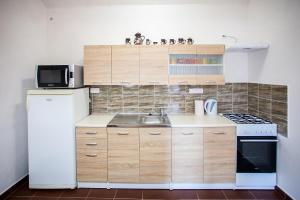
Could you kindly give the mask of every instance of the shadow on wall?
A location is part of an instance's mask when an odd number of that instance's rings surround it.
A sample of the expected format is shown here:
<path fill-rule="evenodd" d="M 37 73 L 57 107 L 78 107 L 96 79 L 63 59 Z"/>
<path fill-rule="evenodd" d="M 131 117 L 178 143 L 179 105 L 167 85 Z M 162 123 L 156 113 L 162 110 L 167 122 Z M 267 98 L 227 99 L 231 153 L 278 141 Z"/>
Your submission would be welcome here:
<path fill-rule="evenodd" d="M 26 98 L 27 90 L 34 89 L 34 79 L 23 79 L 21 83 L 21 88 L 19 92 L 21 93 L 21 101 L 19 102 L 15 105 L 14 116 L 14 126 L 13 126 L 15 134 L 15 160 L 16 158 L 15 163 L 20 163 L 20 159 L 24 165 L 17 166 L 16 164 L 15 169 L 15 173 L 19 172 L 24 170 L 24 166 L 26 166 L 24 175 L 27 175 L 28 171 L 28 142 L 27 144 L 28 132 L 27 121 Z"/>

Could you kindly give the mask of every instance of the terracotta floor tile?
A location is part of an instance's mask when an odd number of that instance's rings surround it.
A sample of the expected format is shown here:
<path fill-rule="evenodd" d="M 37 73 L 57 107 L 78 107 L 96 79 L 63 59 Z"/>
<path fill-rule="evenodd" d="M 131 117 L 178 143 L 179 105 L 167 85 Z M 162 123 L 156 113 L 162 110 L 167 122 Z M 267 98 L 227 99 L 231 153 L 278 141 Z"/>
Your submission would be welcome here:
<path fill-rule="evenodd" d="M 148 190 L 143 190 L 143 199 L 172 199 L 172 195 L 170 190 L 164 189 L 150 189 Z"/>
<path fill-rule="evenodd" d="M 56 189 L 39 189 L 37 190 L 36 191 L 36 192 L 34 196 L 37 197 L 35 196 L 40 197 L 60 197 L 63 191 L 64 190 Z"/>
<path fill-rule="evenodd" d="M 29 189 L 28 184 L 29 183 L 26 183 L 24 184 L 18 188 L 13 192 L 12 192 L 11 196 L 25 196 L 30 197 L 34 195 L 35 195 L 36 191 L 37 190 L 31 189 Z"/>
<path fill-rule="evenodd" d="M 90 189 L 90 191 L 88 197 L 103 198 L 114 198 L 115 194 L 117 190 L 115 189 Z"/>
<path fill-rule="evenodd" d="M 204 189 L 202 190 L 197 190 L 198 198 L 201 199 L 226 199 L 225 195 L 223 194 L 222 190 L 208 190 Z"/>
<path fill-rule="evenodd" d="M 250 190 L 250 192 L 254 195 L 256 199 L 273 200 L 280 200 L 284 199 L 280 194 L 280 193 L 274 190 Z"/>
<path fill-rule="evenodd" d="M 63 190 L 62 195 L 61 193 L 61 197 L 87 197 L 89 192 L 89 189 L 73 189 L 68 190 Z"/>
<path fill-rule="evenodd" d="M 225 195 L 227 199 L 255 199 L 255 197 L 247 190 L 223 190 Z"/>
<path fill-rule="evenodd" d="M 134 189 L 118 189 L 116 195 L 116 199 L 120 198 L 135 199 L 141 199 L 142 197 L 142 190 Z"/>

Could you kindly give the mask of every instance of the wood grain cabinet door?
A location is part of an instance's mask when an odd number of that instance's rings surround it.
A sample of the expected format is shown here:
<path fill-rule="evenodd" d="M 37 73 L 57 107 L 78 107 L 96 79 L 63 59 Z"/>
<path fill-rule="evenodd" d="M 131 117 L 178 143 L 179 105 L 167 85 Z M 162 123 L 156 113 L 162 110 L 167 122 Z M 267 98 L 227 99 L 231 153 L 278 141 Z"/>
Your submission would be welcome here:
<path fill-rule="evenodd" d="M 168 83 L 168 47 L 166 46 L 144 46 L 140 47 L 140 84 L 145 85 L 167 85 Z"/>
<path fill-rule="evenodd" d="M 178 183 L 182 182 L 187 183 L 203 183 L 203 128 L 173 128 L 172 131 L 172 182 L 176 182 Z"/>
<path fill-rule="evenodd" d="M 171 181 L 171 128 L 139 128 L 140 134 L 140 183 L 167 183 Z"/>
<path fill-rule="evenodd" d="M 108 182 L 125 183 L 139 183 L 139 133 L 137 128 L 108 128 Z"/>
<path fill-rule="evenodd" d="M 116 46 L 112 46 L 112 84 L 114 85 L 135 84 L 139 84 L 139 47 L 137 46 L 131 45 L 133 46 L 125 45 L 118 45 Z"/>
<path fill-rule="evenodd" d="M 106 128 L 76 128 L 77 158 L 77 181 L 88 182 L 94 181 L 95 182 L 107 182 L 107 135 Z"/>
<path fill-rule="evenodd" d="M 110 85 L 111 83 L 111 46 L 101 45 L 87 45 L 89 46 L 84 46 L 84 84 L 87 85 Z"/>
<path fill-rule="evenodd" d="M 204 183 L 235 183 L 236 163 L 236 135 L 234 127 L 221 127 L 219 128 L 204 128 Z"/>
<path fill-rule="evenodd" d="M 225 50 L 225 45 L 221 45 L 215 44 L 217 45 L 212 44 L 208 44 L 206 45 L 196 45 L 197 47 L 197 54 L 215 55 L 220 55 L 224 54 Z"/>

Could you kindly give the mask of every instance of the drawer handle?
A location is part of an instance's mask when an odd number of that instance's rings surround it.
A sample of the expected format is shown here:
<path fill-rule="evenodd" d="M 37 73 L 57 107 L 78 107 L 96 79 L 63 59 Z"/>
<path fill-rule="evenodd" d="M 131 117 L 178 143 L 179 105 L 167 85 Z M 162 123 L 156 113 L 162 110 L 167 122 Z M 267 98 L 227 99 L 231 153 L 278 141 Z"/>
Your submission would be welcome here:
<path fill-rule="evenodd" d="M 97 145 L 97 143 L 86 143 L 87 146 L 93 146 Z"/>
<path fill-rule="evenodd" d="M 130 83 L 132 82 L 122 81 L 121 80 L 121 84 L 128 85 L 132 84 Z"/>
<path fill-rule="evenodd" d="M 214 84 L 218 83 L 217 82 L 213 80 L 206 80 L 205 83 L 207 83 L 210 84 L 208 83 Z"/>
<path fill-rule="evenodd" d="M 97 134 L 97 132 L 86 132 L 86 134 L 90 135 Z"/>
<path fill-rule="evenodd" d="M 161 132 L 151 132 L 148 134 L 153 135 L 161 135 Z"/>
<path fill-rule="evenodd" d="M 187 84 L 189 82 L 185 81 L 180 81 L 179 84 Z"/>
<path fill-rule="evenodd" d="M 97 85 L 98 83 L 99 85 L 103 83 L 104 82 L 92 82 L 92 83 Z"/>
<path fill-rule="evenodd" d="M 86 154 L 87 157 L 97 157 L 97 154 Z"/>
<path fill-rule="evenodd" d="M 225 134 L 225 132 L 212 132 L 212 134 Z"/>
<path fill-rule="evenodd" d="M 159 82 L 157 81 L 151 81 L 153 82 L 149 82 L 149 84 L 159 84 Z"/>
<path fill-rule="evenodd" d="M 182 132 L 183 135 L 194 135 L 194 133 L 192 132 Z"/>
<path fill-rule="evenodd" d="M 127 132 L 118 132 L 118 135 L 129 135 L 129 133 Z"/>

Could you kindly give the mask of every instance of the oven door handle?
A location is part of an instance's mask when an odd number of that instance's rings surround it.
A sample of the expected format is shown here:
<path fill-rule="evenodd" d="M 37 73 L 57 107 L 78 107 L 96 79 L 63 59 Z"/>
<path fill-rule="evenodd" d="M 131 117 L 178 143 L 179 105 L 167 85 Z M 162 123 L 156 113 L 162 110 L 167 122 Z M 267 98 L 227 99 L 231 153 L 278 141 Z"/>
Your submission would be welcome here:
<path fill-rule="evenodd" d="M 256 139 L 258 140 L 251 139 L 247 140 L 249 139 L 241 139 L 240 142 L 276 142 L 280 141 L 276 139 L 275 140 L 271 139 Z"/>

